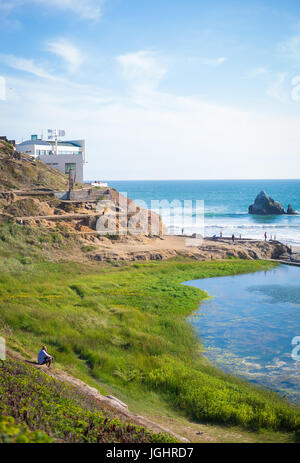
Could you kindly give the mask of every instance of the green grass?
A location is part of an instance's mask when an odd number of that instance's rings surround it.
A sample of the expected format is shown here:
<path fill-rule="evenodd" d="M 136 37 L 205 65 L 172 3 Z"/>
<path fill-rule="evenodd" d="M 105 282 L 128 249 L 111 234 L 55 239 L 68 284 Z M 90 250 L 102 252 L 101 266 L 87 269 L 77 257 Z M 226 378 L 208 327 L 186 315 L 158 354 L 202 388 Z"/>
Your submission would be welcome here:
<path fill-rule="evenodd" d="M 80 394 L 72 387 L 50 377 L 28 365 L 8 359 L 0 368 L 0 394 L 1 398 L 0 409 L 0 442 L 61 442 L 76 443 L 80 442 L 87 443 L 110 443 L 114 442 L 129 443 L 163 443 L 175 441 L 170 436 L 163 434 L 153 434 L 143 428 L 127 423 L 122 423 L 116 419 L 111 419 L 108 414 L 98 410 L 93 401 Z"/>
<path fill-rule="evenodd" d="M 46 344 L 60 366 L 102 391 L 112 391 L 131 404 L 137 401 L 149 410 L 152 404 L 161 404 L 196 421 L 222 425 L 239 426 L 247 430 L 257 430 L 284 431 L 297 437 L 300 429 L 300 409 L 271 393 L 220 371 L 208 364 L 201 353 L 201 347 L 193 329 L 185 320 L 208 294 L 198 289 L 182 285 L 182 281 L 265 270 L 274 264 L 268 262 L 237 260 L 200 262 L 179 260 L 156 263 L 123 265 L 116 267 L 106 265 L 45 262 L 34 257 L 31 265 L 18 259 L 18 265 L 13 264 L 15 257 L 4 247 L 8 265 L 0 272 L 0 327 L 10 346 L 22 352 L 38 352 L 42 344 Z"/>

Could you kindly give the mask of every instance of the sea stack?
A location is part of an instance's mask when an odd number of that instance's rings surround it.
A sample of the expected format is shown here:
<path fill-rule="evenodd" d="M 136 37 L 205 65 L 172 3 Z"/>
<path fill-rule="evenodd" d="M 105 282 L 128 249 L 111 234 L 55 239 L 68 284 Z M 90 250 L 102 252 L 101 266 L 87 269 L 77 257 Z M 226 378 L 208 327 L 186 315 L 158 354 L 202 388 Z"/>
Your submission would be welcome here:
<path fill-rule="evenodd" d="M 293 209 L 291 205 L 288 205 L 288 208 L 286 214 L 289 215 L 299 215 L 299 213 Z"/>
<path fill-rule="evenodd" d="M 249 206 L 249 214 L 260 215 L 281 215 L 285 214 L 285 211 L 283 206 L 268 195 L 265 191 L 261 191 L 257 197 L 256 196 L 255 202 L 254 204 Z"/>

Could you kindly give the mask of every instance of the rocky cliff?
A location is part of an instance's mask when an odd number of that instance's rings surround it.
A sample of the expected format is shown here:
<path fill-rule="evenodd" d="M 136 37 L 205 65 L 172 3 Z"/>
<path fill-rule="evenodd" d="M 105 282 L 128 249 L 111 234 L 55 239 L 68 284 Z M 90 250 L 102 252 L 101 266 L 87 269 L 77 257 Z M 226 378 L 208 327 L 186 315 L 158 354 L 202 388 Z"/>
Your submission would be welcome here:
<path fill-rule="evenodd" d="M 66 189 L 68 184 L 68 179 L 63 173 L 34 159 L 30 156 L 16 151 L 12 145 L 4 141 L 0 141 L 0 191 L 17 190 L 21 189 L 36 188 Z"/>

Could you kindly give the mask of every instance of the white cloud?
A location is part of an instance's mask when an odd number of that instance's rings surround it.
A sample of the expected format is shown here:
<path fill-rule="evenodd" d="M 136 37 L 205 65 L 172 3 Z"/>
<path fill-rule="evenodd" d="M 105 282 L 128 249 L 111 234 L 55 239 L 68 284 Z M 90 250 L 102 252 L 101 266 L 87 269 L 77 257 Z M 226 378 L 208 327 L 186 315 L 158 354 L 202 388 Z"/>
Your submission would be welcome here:
<path fill-rule="evenodd" d="M 14 69 L 30 73 L 37 76 L 45 79 L 56 80 L 60 80 L 59 78 L 53 75 L 46 70 L 42 67 L 35 63 L 35 61 L 31 59 L 28 59 L 11 55 L 1 54 L 1 60 L 5 65 Z"/>
<path fill-rule="evenodd" d="M 46 43 L 46 49 L 52 53 L 57 55 L 65 60 L 68 66 L 69 72 L 76 72 L 83 62 L 83 56 L 78 48 L 69 41 L 65 39 L 61 38 Z"/>
<path fill-rule="evenodd" d="M 267 90 L 267 95 L 283 103 L 285 103 L 288 99 L 288 94 L 285 90 L 284 87 L 286 80 L 288 74 L 284 72 L 279 74 L 276 78 L 271 84 Z"/>
<path fill-rule="evenodd" d="M 43 6 L 45 7 L 53 13 L 55 10 L 59 10 L 68 11 L 74 14 L 83 19 L 96 20 L 101 16 L 104 0 L 10 0 L 9 2 L 6 0 L 0 0 L 0 8 L 4 13 L 8 14 L 14 9 L 24 6 L 32 4 Z"/>
<path fill-rule="evenodd" d="M 117 61 L 121 67 L 121 71 L 124 78 L 135 88 L 142 88 L 146 89 L 155 88 L 163 78 L 167 71 L 166 67 L 162 62 L 157 52 L 142 51 L 121 55 L 116 58 Z"/>
<path fill-rule="evenodd" d="M 296 35 L 287 40 L 287 41 L 280 43 L 278 47 L 280 52 L 286 56 L 288 58 L 297 61 L 299 61 L 300 57 L 300 36 Z"/>
<path fill-rule="evenodd" d="M 300 167 L 299 155 L 300 135 L 298 128 L 300 124 L 300 117 L 289 117 L 241 110 L 233 107 L 216 105 L 197 98 L 180 97 L 151 89 L 148 99 L 144 97 L 143 106 L 136 104 L 136 94 L 126 99 L 115 94 L 114 100 L 109 98 L 111 91 L 103 92 L 100 88 L 79 87 L 72 83 L 45 81 L 37 82 L 8 78 L 8 86 L 14 88 L 14 95 L 9 94 L 7 101 L 1 103 L 0 123 L 3 131 L 11 138 L 24 138 L 44 127 L 58 126 L 66 129 L 67 136 L 72 139 L 84 137 L 87 141 L 87 152 L 88 162 L 86 173 L 86 178 L 130 178 L 134 179 L 175 178 L 292 178 Z"/>
<path fill-rule="evenodd" d="M 219 57 L 217 58 L 199 58 L 199 60 L 202 64 L 206 65 L 215 66 L 219 66 L 229 60 L 225 57 Z"/>
<path fill-rule="evenodd" d="M 71 12 L 79 16 L 84 19 L 98 19 L 101 15 L 103 3 L 103 0 L 32 0 L 38 4 L 42 4 L 48 7 L 60 9 Z"/>
<path fill-rule="evenodd" d="M 253 69 L 248 73 L 248 77 L 253 78 L 264 75 L 266 75 L 269 71 L 267 67 L 259 67 L 254 69 Z"/>
<path fill-rule="evenodd" d="M 0 58 L 6 60 L 13 67 L 40 76 L 43 80 L 24 79 L 6 76 L 8 87 L 13 89 L 1 103 L 0 124 L 4 132 L 11 138 L 22 139 L 43 128 L 58 126 L 65 129 L 70 139 L 85 138 L 87 142 L 87 157 L 86 178 L 130 179 L 181 178 L 292 178 L 300 165 L 299 157 L 300 135 L 299 129 L 300 118 L 246 111 L 233 107 L 214 104 L 195 97 L 178 96 L 160 91 L 158 84 L 168 71 L 164 60 L 158 53 L 145 51 L 120 55 L 117 59 L 123 75 L 129 83 L 130 93 L 122 96 L 108 88 L 106 92 L 99 86 L 80 85 L 60 79 L 55 81 L 50 72 L 33 61 L 5 55 Z M 282 73 L 270 87 L 269 96 L 282 98 L 287 75 Z"/>

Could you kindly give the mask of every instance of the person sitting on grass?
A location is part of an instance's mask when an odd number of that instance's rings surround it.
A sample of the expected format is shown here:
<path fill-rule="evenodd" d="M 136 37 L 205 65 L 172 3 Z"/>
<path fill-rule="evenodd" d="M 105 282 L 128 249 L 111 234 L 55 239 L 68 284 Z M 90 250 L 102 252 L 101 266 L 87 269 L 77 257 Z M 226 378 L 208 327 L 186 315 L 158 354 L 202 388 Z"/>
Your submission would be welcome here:
<path fill-rule="evenodd" d="M 54 357 L 53 357 L 47 353 L 47 349 L 44 345 L 38 355 L 38 364 L 41 365 L 47 365 L 49 369 L 52 363 L 54 359 Z"/>

